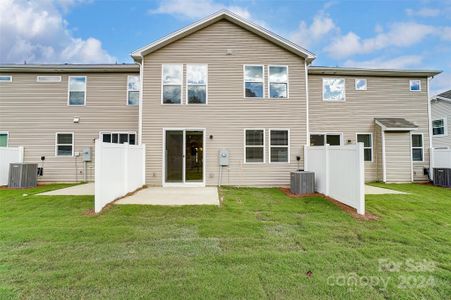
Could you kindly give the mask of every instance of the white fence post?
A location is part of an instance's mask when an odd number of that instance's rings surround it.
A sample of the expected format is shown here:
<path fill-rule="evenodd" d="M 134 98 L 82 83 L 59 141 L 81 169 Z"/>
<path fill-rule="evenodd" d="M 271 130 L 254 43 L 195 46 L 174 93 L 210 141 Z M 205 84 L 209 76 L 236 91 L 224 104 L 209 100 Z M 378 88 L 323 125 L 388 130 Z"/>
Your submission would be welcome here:
<path fill-rule="evenodd" d="M 129 163 L 129 147 L 128 143 L 126 143 L 122 144 L 126 146 L 124 149 L 124 155 L 123 166 L 124 178 L 123 182 L 124 186 L 123 195 L 127 194 L 128 189 L 129 185 L 128 163 Z"/>
<path fill-rule="evenodd" d="M 359 183 L 358 200 L 359 198 L 357 209 L 357 213 L 363 215 L 365 214 L 365 182 L 364 175 L 365 177 L 364 166 L 364 144 L 362 143 L 357 143 L 356 146 L 356 154 L 357 152 L 356 158 L 359 171 L 359 175 L 358 177 Z"/>
<path fill-rule="evenodd" d="M 142 156 L 143 167 L 142 170 L 142 185 L 144 185 L 146 181 L 146 145 L 144 144 L 140 145 L 143 147 Z"/>

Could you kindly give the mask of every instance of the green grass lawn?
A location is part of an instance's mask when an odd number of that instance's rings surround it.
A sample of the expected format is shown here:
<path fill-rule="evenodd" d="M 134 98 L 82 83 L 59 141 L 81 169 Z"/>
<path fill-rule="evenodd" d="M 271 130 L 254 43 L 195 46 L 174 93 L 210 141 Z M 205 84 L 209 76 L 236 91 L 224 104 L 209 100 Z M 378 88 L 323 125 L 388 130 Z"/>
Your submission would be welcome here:
<path fill-rule="evenodd" d="M 356 220 L 332 204 L 320 198 L 292 199 L 275 189 L 223 188 L 224 202 L 221 207 L 181 207 L 177 208 L 127 205 L 115 206 L 98 216 L 87 215 L 86 211 L 93 208 L 93 196 L 37 196 L 33 194 L 62 186 L 54 185 L 27 190 L 0 190 L 0 299 L 19 298 L 59 299 L 70 298 L 96 299 L 173 298 L 193 299 L 206 298 L 232 298 L 236 299 L 289 298 L 321 299 L 325 298 L 396 299 L 449 299 L 451 292 L 451 190 L 422 185 L 394 185 L 389 188 L 410 192 L 410 195 L 377 195 L 367 197 L 367 211 L 380 217 L 378 221 Z M 381 270 L 380 259 L 386 259 Z"/>

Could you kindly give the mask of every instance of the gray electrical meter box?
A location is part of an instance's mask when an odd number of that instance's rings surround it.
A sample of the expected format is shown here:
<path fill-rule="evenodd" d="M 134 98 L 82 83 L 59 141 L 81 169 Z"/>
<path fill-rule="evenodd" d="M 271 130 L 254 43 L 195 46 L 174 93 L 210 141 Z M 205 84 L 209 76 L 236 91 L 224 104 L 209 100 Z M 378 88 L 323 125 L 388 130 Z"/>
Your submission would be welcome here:
<path fill-rule="evenodd" d="M 91 160 L 91 148 L 84 148 L 82 153 L 83 161 L 86 162 L 90 162 Z"/>
<path fill-rule="evenodd" d="M 229 151 L 226 149 L 221 149 L 219 152 L 219 165 L 222 166 L 228 166 L 229 164 Z"/>

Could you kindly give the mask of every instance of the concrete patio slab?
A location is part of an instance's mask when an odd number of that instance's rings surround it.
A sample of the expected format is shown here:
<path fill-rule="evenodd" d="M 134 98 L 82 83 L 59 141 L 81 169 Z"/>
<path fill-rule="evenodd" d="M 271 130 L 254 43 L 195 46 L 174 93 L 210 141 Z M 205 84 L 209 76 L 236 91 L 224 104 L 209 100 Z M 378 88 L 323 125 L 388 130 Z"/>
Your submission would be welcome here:
<path fill-rule="evenodd" d="M 82 184 L 65 188 L 60 189 L 42 193 L 38 194 L 39 195 L 55 196 L 58 195 L 94 195 L 94 183 L 85 183 L 87 184 Z"/>
<path fill-rule="evenodd" d="M 404 192 L 389 189 L 371 186 L 369 185 L 365 185 L 365 194 L 369 195 L 373 195 L 392 194 L 409 194 Z"/>
<path fill-rule="evenodd" d="M 220 205 L 218 191 L 216 187 L 152 187 L 143 189 L 134 194 L 116 201 L 115 203 L 120 205 L 125 204 L 152 205 L 166 205 L 170 206 L 193 205 Z"/>

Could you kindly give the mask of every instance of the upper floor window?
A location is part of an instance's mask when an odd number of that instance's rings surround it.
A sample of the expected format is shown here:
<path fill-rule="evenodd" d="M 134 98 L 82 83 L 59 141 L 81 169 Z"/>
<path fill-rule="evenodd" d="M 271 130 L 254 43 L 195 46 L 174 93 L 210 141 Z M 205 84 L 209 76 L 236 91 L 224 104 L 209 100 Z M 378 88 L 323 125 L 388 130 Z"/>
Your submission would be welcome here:
<path fill-rule="evenodd" d="M 269 98 L 288 98 L 288 66 L 269 66 Z"/>
<path fill-rule="evenodd" d="M 73 147 L 74 143 L 74 134 L 72 133 L 57 133 L 56 136 L 56 146 L 55 148 L 56 156 L 72 156 L 74 155 L 74 151 Z"/>
<path fill-rule="evenodd" d="M 208 73 L 208 66 L 204 64 L 187 64 L 187 79 L 186 77 L 187 84 L 187 104 L 207 104 L 207 95 Z"/>
<path fill-rule="evenodd" d="M 265 129 L 245 129 L 245 163 L 265 163 Z"/>
<path fill-rule="evenodd" d="M 12 82 L 12 76 L 8 75 L 0 75 L 0 83 L 7 82 Z"/>
<path fill-rule="evenodd" d="M 359 143 L 363 143 L 364 145 L 364 161 L 372 161 L 373 144 L 372 139 L 372 134 L 357 134 L 357 142 Z"/>
<path fill-rule="evenodd" d="M 365 79 L 355 79 L 355 90 L 362 91 L 367 90 L 367 80 Z"/>
<path fill-rule="evenodd" d="M 421 134 L 413 134 L 411 135 L 412 143 L 412 160 L 415 161 L 423 161 L 423 135 Z"/>
<path fill-rule="evenodd" d="M 345 79 L 341 78 L 323 78 L 323 101 L 345 101 Z"/>
<path fill-rule="evenodd" d="M 341 134 L 335 134 L 330 133 L 326 134 L 311 134 L 310 137 L 310 145 L 313 146 L 323 146 L 327 144 L 331 146 L 340 146 L 341 144 Z"/>
<path fill-rule="evenodd" d="M 245 98 L 264 98 L 264 87 L 263 89 L 264 82 L 264 69 L 262 65 L 244 65 L 244 78 Z"/>
<path fill-rule="evenodd" d="M 410 91 L 421 91 L 421 80 L 410 80 L 409 83 L 410 87 Z"/>
<path fill-rule="evenodd" d="M 136 133 L 124 132 L 102 132 L 100 133 L 101 137 L 101 141 L 105 143 L 114 143 L 119 144 L 128 143 L 132 145 L 136 145 Z"/>
<path fill-rule="evenodd" d="M 8 132 L 1 132 L 0 130 L 0 147 L 7 147 L 8 145 Z"/>
<path fill-rule="evenodd" d="M 130 105 L 138 105 L 139 103 L 140 83 L 140 76 L 133 75 L 129 75 L 127 81 L 127 104 Z"/>
<path fill-rule="evenodd" d="M 86 76 L 69 76 L 69 86 L 68 101 L 68 105 L 75 106 L 84 106 L 86 103 L 86 83 L 87 79 Z"/>
<path fill-rule="evenodd" d="M 61 76 L 37 76 L 36 81 L 42 83 L 50 83 L 61 82 Z"/>
<path fill-rule="evenodd" d="M 440 119 L 437 119 L 432 121 L 433 133 L 434 136 L 443 136 L 447 135 L 447 126 L 445 117 Z"/>
<path fill-rule="evenodd" d="M 183 68 L 183 64 L 164 64 L 162 67 L 162 104 L 181 104 Z"/>

